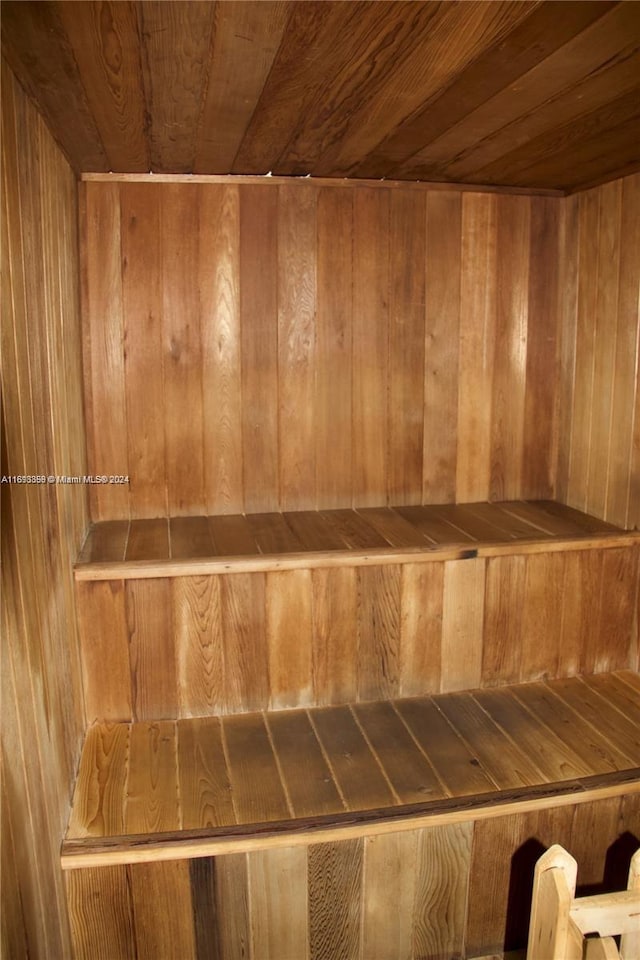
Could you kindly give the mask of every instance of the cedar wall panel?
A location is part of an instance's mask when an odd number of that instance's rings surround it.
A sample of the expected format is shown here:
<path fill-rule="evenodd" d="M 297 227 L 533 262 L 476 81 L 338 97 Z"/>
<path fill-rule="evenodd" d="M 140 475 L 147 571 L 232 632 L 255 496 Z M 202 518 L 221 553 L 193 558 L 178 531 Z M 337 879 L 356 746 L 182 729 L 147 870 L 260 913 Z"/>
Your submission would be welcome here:
<path fill-rule="evenodd" d="M 638 549 L 631 547 L 354 568 L 87 582 L 76 583 L 80 619 L 87 724 L 99 720 L 153 720 L 403 697 L 629 668 L 635 665 L 634 611 L 638 589 Z"/>
<path fill-rule="evenodd" d="M 340 841 L 173 863 L 152 863 L 68 871 L 66 877 L 77 960 L 127 960 L 178 957 L 182 960 L 433 960 L 452 960 L 525 947 L 535 861 L 553 843 L 563 844 L 577 859 L 579 883 L 599 892 L 625 888 L 630 857 L 640 840 L 640 808 L 636 795 L 441 826 Z M 149 912 L 149 899 L 162 907 Z M 149 891 L 149 897 L 139 897 L 141 888 Z"/>
<path fill-rule="evenodd" d="M 69 955 L 65 897 L 59 864 L 59 846 L 66 822 L 83 727 L 83 704 L 71 567 L 88 524 L 88 496 L 83 485 L 2 484 L 2 708 L 3 954 L 8 957 L 61 958 Z M 3 64 L 2 85 L 2 192 L 4 200 L 2 223 L 2 349 L 3 475 L 82 475 L 87 474 L 82 406 L 81 342 L 78 289 L 77 206 L 75 177 L 37 114 Z"/>
<path fill-rule="evenodd" d="M 516 196 L 394 186 L 326 186 L 300 181 L 289 184 L 85 182 L 83 260 L 89 463 L 92 474 L 129 476 L 130 484 L 92 486 L 92 519 L 332 507 L 553 496 L 555 492 L 557 373 L 560 361 L 557 304 L 560 198 Z"/>
<path fill-rule="evenodd" d="M 562 353 L 561 409 L 558 484 L 559 500 L 627 528 L 640 528 L 640 397 L 638 363 L 640 343 L 640 174 L 636 174 L 567 198 L 563 250 L 565 299 L 564 306 L 565 336 Z"/>

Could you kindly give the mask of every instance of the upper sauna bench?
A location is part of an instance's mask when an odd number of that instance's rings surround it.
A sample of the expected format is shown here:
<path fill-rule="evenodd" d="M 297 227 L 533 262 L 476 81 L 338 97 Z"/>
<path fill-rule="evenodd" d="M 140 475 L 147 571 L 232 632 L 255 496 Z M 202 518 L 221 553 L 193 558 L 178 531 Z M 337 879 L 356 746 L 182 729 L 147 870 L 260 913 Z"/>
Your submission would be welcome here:
<path fill-rule="evenodd" d="M 640 539 L 638 531 L 627 531 L 555 501 L 524 501 L 346 509 L 106 521 L 92 525 L 74 569 L 77 581 L 278 570 L 416 562 L 609 546 L 623 546 Z"/>

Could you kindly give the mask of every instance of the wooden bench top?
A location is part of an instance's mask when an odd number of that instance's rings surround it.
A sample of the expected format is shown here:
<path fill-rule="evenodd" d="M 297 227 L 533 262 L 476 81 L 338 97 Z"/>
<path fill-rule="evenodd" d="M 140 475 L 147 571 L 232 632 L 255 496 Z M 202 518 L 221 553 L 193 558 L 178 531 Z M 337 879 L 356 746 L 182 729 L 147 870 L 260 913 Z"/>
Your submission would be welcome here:
<path fill-rule="evenodd" d="M 75 568 L 76 580 L 118 579 L 230 572 L 247 572 L 311 567 L 412 562 L 555 550 L 624 545 L 640 536 L 553 501 L 513 501 L 498 503 L 381 507 L 351 509 L 108 521 L 92 525 Z"/>
<path fill-rule="evenodd" d="M 145 722 L 93 724 L 84 745 L 67 836 L 62 847 L 62 866 L 69 868 L 204 856 L 380 833 L 445 822 L 475 819 L 640 791 L 640 679 L 636 673 L 621 672 L 414 698 L 284 711 Z"/>

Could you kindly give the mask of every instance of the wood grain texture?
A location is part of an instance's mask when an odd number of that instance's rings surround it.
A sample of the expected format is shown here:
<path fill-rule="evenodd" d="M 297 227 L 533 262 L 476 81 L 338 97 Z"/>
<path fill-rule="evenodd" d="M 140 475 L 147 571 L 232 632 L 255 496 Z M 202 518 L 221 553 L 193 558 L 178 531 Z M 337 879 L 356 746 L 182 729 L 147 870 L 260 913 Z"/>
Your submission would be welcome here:
<path fill-rule="evenodd" d="M 361 913 L 363 844 L 359 839 L 341 843 L 313 844 L 308 849 L 309 935 L 309 950 L 310 960 L 328 960 L 332 956 L 338 960 L 349 960 L 358 954 L 361 935 Z"/>
<path fill-rule="evenodd" d="M 70 566 L 83 541 L 89 518 L 89 489 L 84 485 L 2 484 L 2 685 L 3 843 L 15 851 L 15 862 L 9 866 L 3 849 L 3 899 L 18 909 L 3 927 L 3 950 L 8 955 L 61 956 L 71 953 L 64 887 L 58 868 L 59 843 L 67 820 L 83 730 L 83 681 Z M 78 290 L 78 202 L 74 174 L 43 123 L 4 62 L 2 69 L 2 305 L 1 343 L 3 355 L 2 396 L 2 475 L 84 475 L 88 473 L 82 394 L 82 336 Z"/>
<path fill-rule="evenodd" d="M 563 367 L 563 394 L 571 399 L 571 417 L 564 420 L 561 441 L 570 451 L 570 457 L 562 461 L 558 479 L 562 495 L 569 504 L 629 528 L 638 527 L 637 465 L 638 379 L 637 369 L 638 335 L 638 290 L 637 223 L 640 206 L 640 178 L 635 174 L 606 187 L 598 187 L 579 196 L 574 216 L 578 223 L 566 239 L 566 272 L 570 270 L 578 295 L 566 303 L 570 350 L 575 359 L 575 365 Z"/>

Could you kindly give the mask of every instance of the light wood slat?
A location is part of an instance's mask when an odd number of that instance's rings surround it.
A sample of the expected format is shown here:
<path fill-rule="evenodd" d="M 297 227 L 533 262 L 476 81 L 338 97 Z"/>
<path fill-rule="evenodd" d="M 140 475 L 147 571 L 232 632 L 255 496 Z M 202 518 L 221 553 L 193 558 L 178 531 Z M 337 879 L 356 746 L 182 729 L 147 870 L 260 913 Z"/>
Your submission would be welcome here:
<path fill-rule="evenodd" d="M 529 539 L 533 536 L 543 540 L 553 537 L 551 533 L 542 529 L 532 521 L 523 515 L 521 516 L 512 509 L 507 509 L 500 503 L 494 503 L 489 505 L 489 509 L 495 517 L 496 525 L 503 526 L 504 524 L 515 539 Z M 479 507 L 485 508 L 485 504 L 472 504 L 474 510 Z"/>
<path fill-rule="evenodd" d="M 270 513 L 268 514 L 252 514 L 247 516 L 247 522 L 259 551 L 263 554 L 272 554 L 298 552 L 304 552 L 304 548 L 285 520 L 281 513 Z"/>
<path fill-rule="evenodd" d="M 393 805 L 394 798 L 389 784 L 348 708 L 344 706 L 313 710 L 312 722 L 336 782 L 349 810 Z"/>
<path fill-rule="evenodd" d="M 172 627 L 175 656 L 178 707 L 180 716 L 201 716 L 220 711 L 225 701 L 224 640 L 220 579 L 213 577 L 174 578 L 171 582 Z"/>
<path fill-rule="evenodd" d="M 514 688 L 514 694 L 530 711 L 536 719 L 545 724 L 551 729 L 565 731 L 565 741 L 577 755 L 590 764 L 593 774 L 626 767 L 630 761 L 629 757 L 619 750 L 614 742 L 603 737 L 589 724 L 585 722 L 566 706 L 562 700 L 554 695 L 545 684 L 536 683 L 519 685 Z"/>
<path fill-rule="evenodd" d="M 264 191 L 260 186 L 248 185 L 240 194 L 240 316 L 241 332 L 242 446 L 244 509 L 249 512 L 271 511 L 279 508 L 278 408 L 276 402 L 265 403 L 265 399 L 278 381 L 277 300 L 278 197 L 276 191 Z M 253 56 L 233 82 L 234 90 L 256 65 Z M 249 19 L 255 24 L 260 21 L 271 4 L 262 3 Z M 227 18 L 228 4 L 218 12 L 225 22 Z M 243 2 L 239 7 L 247 9 Z"/>
<path fill-rule="evenodd" d="M 276 709 L 313 703 L 312 595 L 311 570 L 298 570 L 266 574 L 266 616 L 265 625 L 269 664 L 268 674 L 269 708 Z"/>
<path fill-rule="evenodd" d="M 439 711 L 432 699 L 418 698 L 414 700 L 396 701 L 395 707 L 413 736 L 429 759 L 442 783 L 452 796 L 495 791 L 497 787 L 483 768 L 480 762 Z"/>
<path fill-rule="evenodd" d="M 183 829 L 232 824 L 236 822 L 222 738 L 221 723 L 219 717 L 203 717 L 196 719 L 182 719 L 177 724 L 177 747 L 180 803 Z"/>
<path fill-rule="evenodd" d="M 442 670 L 442 626 L 445 564 L 404 564 L 401 574 L 401 597 L 399 694 L 404 697 L 438 692 L 441 688 Z"/>
<path fill-rule="evenodd" d="M 638 672 L 634 672 L 630 670 L 620 671 L 616 676 L 616 679 L 632 687 L 636 690 L 640 690 L 640 675 Z"/>
<path fill-rule="evenodd" d="M 312 662 L 315 704 L 342 703 L 355 700 L 357 696 L 358 682 L 358 649 L 354 640 L 357 636 L 358 623 L 357 594 L 357 578 L 355 569 L 336 566 L 330 569 L 312 571 L 312 595 L 311 602 L 313 623 Z"/>
<path fill-rule="evenodd" d="M 358 598 L 358 627 L 357 640 L 359 675 L 358 699 L 378 699 L 397 695 L 400 681 L 401 631 L 401 580 L 399 567 L 382 566 L 378 567 L 362 567 L 357 572 Z"/>
<path fill-rule="evenodd" d="M 608 532 L 612 532 L 616 529 L 615 525 L 606 522 L 594 516 L 585 513 L 572 507 L 557 503 L 551 500 L 540 500 L 535 503 L 546 514 L 550 514 L 555 517 L 559 517 L 566 521 L 574 524 L 581 530 L 587 533 Z"/>
<path fill-rule="evenodd" d="M 169 521 L 170 552 L 172 560 L 188 557 L 210 557 L 214 555 L 213 541 L 207 517 L 172 517 Z"/>
<path fill-rule="evenodd" d="M 278 960 L 286 958 L 308 960 L 307 850 L 303 848 L 287 848 L 257 851 L 248 859 L 248 894 L 251 907 L 251 955 L 269 960 Z M 287 885 L 288 896 L 282 897 L 281 892 L 283 884 Z"/>
<path fill-rule="evenodd" d="M 220 556 L 239 556 L 252 555 L 259 552 L 254 538 L 247 520 L 244 516 L 213 516 L 209 518 L 209 522 L 214 543 L 216 554 Z"/>
<path fill-rule="evenodd" d="M 265 709 L 269 701 L 269 649 L 267 635 L 265 600 L 265 578 L 261 575 L 257 578 L 241 574 L 223 580 L 220 587 L 221 621 L 223 625 L 224 649 L 224 684 L 225 706 L 229 712 Z"/>
<path fill-rule="evenodd" d="M 524 594 L 521 599 L 522 613 L 520 672 L 520 680 L 532 680 L 561 674 L 560 661 L 562 654 L 562 634 L 563 623 L 557 612 L 563 607 L 564 554 L 540 554 L 526 558 Z"/>
<path fill-rule="evenodd" d="M 463 739 L 489 776 L 502 789 L 538 783 L 542 774 L 529 755 L 520 749 L 517 742 L 513 740 L 492 721 L 470 694 L 458 693 L 459 694 L 440 695 L 437 699 L 437 706 L 449 722 L 454 731 Z"/>
<path fill-rule="evenodd" d="M 504 730 L 508 730 L 511 737 L 524 749 L 549 780 L 562 780 L 589 775 L 593 772 L 590 764 L 585 763 L 559 736 L 549 731 L 528 711 L 519 702 L 508 689 L 475 691 L 473 696 L 498 726 Z"/>
<path fill-rule="evenodd" d="M 215 859 L 216 909 L 216 919 L 217 923 L 216 936 L 218 948 L 222 954 L 232 956 L 238 944 L 250 944 L 250 912 L 248 888 L 248 857 L 241 853 Z"/>
<path fill-rule="evenodd" d="M 521 677 L 523 622 L 523 610 L 522 599 L 525 591 L 526 563 L 529 558 L 521 556 L 492 557 L 487 563 L 485 587 L 485 616 L 484 627 L 486 640 L 483 644 L 482 674 L 484 685 L 488 686 L 500 683 L 517 682 Z"/>
<path fill-rule="evenodd" d="M 170 555 L 169 538 L 169 529 L 167 519 L 159 519 L 131 520 L 126 552 L 126 562 L 134 562 L 141 559 L 168 559 Z"/>
<path fill-rule="evenodd" d="M 137 953 L 128 866 L 121 865 L 103 868 L 70 871 L 65 874 L 69 919 L 72 931 L 74 955 L 80 960 L 128 960 Z"/>
<path fill-rule="evenodd" d="M 358 704 L 352 707 L 356 720 L 379 761 L 400 802 L 405 803 L 418 802 L 423 800 L 440 798 L 447 795 L 433 769 L 419 749 L 390 702 Z"/>
<path fill-rule="evenodd" d="M 241 357 L 242 341 L 240 307 L 240 198 L 237 186 L 227 185 L 212 189 L 196 186 L 195 201 L 198 207 L 197 257 L 196 261 L 198 298 L 192 309 L 200 315 L 201 360 L 195 344 L 192 358 L 187 352 L 187 362 L 191 363 L 192 376 L 201 372 L 202 382 L 202 419 L 203 439 L 201 455 L 206 513 L 239 513 L 243 508 L 242 415 L 241 394 L 242 386 Z M 194 397 L 197 411 L 198 398 Z"/>
<path fill-rule="evenodd" d="M 188 861 L 174 862 L 146 863 L 132 865 L 129 869 L 129 876 L 136 942 L 136 957 L 148 959 L 173 956 L 191 960 L 196 960 L 189 869 Z"/>
<path fill-rule="evenodd" d="M 441 687 L 442 691 L 478 687 L 482 677 L 482 663 L 485 592 L 485 561 L 480 559 L 446 561 L 444 570 L 442 647 L 441 658 Z"/>
<path fill-rule="evenodd" d="M 278 759 L 283 780 L 295 816 L 300 817 L 321 815 L 345 810 L 344 805 L 323 755 L 314 730 L 305 711 L 295 711 L 267 714 L 265 719 L 269 730 L 275 753 Z"/>
<path fill-rule="evenodd" d="M 262 714 L 248 714 L 222 720 L 223 733 L 234 807 L 238 821 L 248 823 L 287 819 L 292 813 L 284 791 L 277 763 Z"/>
<path fill-rule="evenodd" d="M 417 838 L 415 832 L 407 833 L 397 833 L 379 837 L 368 837 L 364 838 L 363 912 L 361 956 L 373 960 L 398 960 L 402 957 L 410 956 L 412 933 L 413 906 L 415 901 Z"/>
<path fill-rule="evenodd" d="M 131 674 L 132 705 L 134 719 L 169 719 L 178 715 L 178 689 L 173 630 L 171 599 L 171 580 L 161 579 L 138 581 L 127 581 L 125 588 Z"/>
<path fill-rule="evenodd" d="M 84 706 L 86 723 L 90 724 L 97 720 L 125 720 L 133 718 L 133 693 L 131 685 L 131 664 L 126 609 L 125 582 L 117 580 L 77 584 L 76 600 L 84 685 Z"/>
<path fill-rule="evenodd" d="M 83 746 L 78 774 L 78 784 L 66 834 L 69 838 L 92 835 L 116 835 L 124 832 L 124 810 L 123 797 L 126 793 L 127 757 L 129 742 L 129 724 L 101 724 L 90 727 Z"/>
<path fill-rule="evenodd" d="M 380 507 L 360 507 L 357 511 L 366 521 L 368 525 L 382 535 L 388 544 L 395 547 L 423 546 L 428 542 L 425 537 L 420 534 L 413 525 L 408 522 L 395 511 L 390 508 Z"/>
<path fill-rule="evenodd" d="M 176 726 L 174 721 L 159 721 L 151 723 L 141 722 L 131 725 L 129 745 L 129 768 L 124 816 L 125 831 L 129 833 L 161 833 L 165 831 L 174 831 L 182 828 L 180 807 L 177 762 Z"/>
<path fill-rule="evenodd" d="M 125 520 L 96 523 L 89 529 L 85 543 L 78 557 L 78 563 L 124 561 L 129 531 L 129 521 Z"/>

